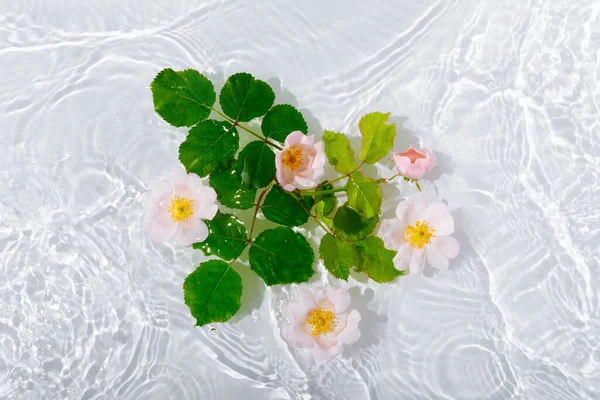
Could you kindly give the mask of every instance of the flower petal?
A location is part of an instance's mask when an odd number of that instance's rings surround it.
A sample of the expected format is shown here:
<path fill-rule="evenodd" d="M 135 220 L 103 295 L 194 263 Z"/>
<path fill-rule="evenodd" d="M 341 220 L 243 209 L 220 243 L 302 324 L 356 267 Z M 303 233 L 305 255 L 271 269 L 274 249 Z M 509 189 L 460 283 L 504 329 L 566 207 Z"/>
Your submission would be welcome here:
<path fill-rule="evenodd" d="M 393 156 L 395 166 L 397 170 L 400 175 L 404 176 L 406 175 L 411 164 L 411 162 L 410 158 L 403 156 L 399 155 L 399 153 L 394 153 Z"/>
<path fill-rule="evenodd" d="M 454 230 L 454 221 L 446 205 L 441 202 L 436 202 L 430 204 L 426 211 L 424 219 L 429 226 L 435 230 L 435 237 L 451 235 Z"/>
<path fill-rule="evenodd" d="M 303 331 L 299 325 L 286 325 L 283 330 L 283 337 L 295 347 L 304 348 L 312 348 L 315 342 L 314 338 Z"/>
<path fill-rule="evenodd" d="M 440 254 L 449 259 L 454 258 L 459 254 L 460 250 L 460 244 L 455 238 L 450 236 L 444 237 L 436 237 L 431 240 L 430 246 L 434 247 Z"/>
<path fill-rule="evenodd" d="M 154 213 L 147 214 L 145 220 L 145 224 L 151 239 L 156 242 L 165 242 L 171 240 L 175 235 L 179 226 L 169 218 L 165 218 L 164 214 Z"/>
<path fill-rule="evenodd" d="M 300 144 L 305 135 L 303 132 L 299 131 L 294 131 L 287 136 L 285 140 L 284 147 L 288 148 L 294 145 Z"/>
<path fill-rule="evenodd" d="M 315 179 L 313 178 L 304 178 L 300 176 L 295 176 L 295 181 L 298 185 L 299 186 L 305 188 L 311 188 L 315 187 L 317 183 Z"/>
<path fill-rule="evenodd" d="M 197 242 L 202 242 L 207 238 L 209 233 L 208 228 L 202 220 L 198 220 L 192 229 L 185 229 L 182 227 L 178 230 L 175 236 L 175 242 L 179 245 L 183 246 L 187 246 Z"/>
<path fill-rule="evenodd" d="M 387 249 L 394 250 L 398 250 L 405 242 L 403 236 L 406 225 L 401 220 L 397 219 L 387 219 L 382 222 L 380 229 L 380 236 L 382 237 L 384 244 Z"/>
<path fill-rule="evenodd" d="M 332 311 L 333 312 L 335 313 L 335 306 L 333 302 L 332 302 L 327 298 L 323 298 L 317 301 L 317 307 Z"/>
<path fill-rule="evenodd" d="M 313 147 L 313 146 L 315 142 L 315 136 L 313 135 L 304 135 L 301 140 L 301 144 L 308 147 Z"/>
<path fill-rule="evenodd" d="M 338 336 L 331 332 L 326 334 L 325 334 L 314 337 L 316 343 L 317 343 L 323 348 L 327 350 L 328 350 L 335 345 L 338 344 Z"/>
<path fill-rule="evenodd" d="M 410 265 L 410 263 L 414 249 L 410 244 L 407 243 L 401 246 L 393 260 L 395 268 L 401 271 L 404 271 L 408 269 Z"/>
<path fill-rule="evenodd" d="M 311 166 L 312 168 L 317 169 L 323 168 L 326 162 L 326 159 L 324 151 L 324 144 L 322 141 L 318 141 L 320 142 L 315 143 L 314 147 L 316 152 L 315 158 Z"/>
<path fill-rule="evenodd" d="M 358 326 L 361 319 L 361 315 L 357 310 L 353 309 L 348 314 L 346 320 L 346 326 L 344 330 L 338 335 L 338 340 L 342 343 L 347 344 L 351 344 L 357 341 L 360 337 L 360 332 Z"/>
<path fill-rule="evenodd" d="M 415 225 L 416 221 L 424 219 L 427 208 L 429 204 L 423 197 L 419 196 L 411 199 L 409 205 L 407 206 L 402 219 L 407 225 Z"/>
<path fill-rule="evenodd" d="M 186 171 L 183 167 L 175 167 L 171 172 L 169 178 L 169 183 L 171 187 L 173 187 L 177 185 L 185 185 L 186 181 L 187 181 L 188 175 Z"/>
<path fill-rule="evenodd" d="M 333 333 L 337 335 L 338 334 L 346 328 L 347 324 L 347 318 L 348 314 L 344 312 L 345 313 L 337 314 L 336 317 L 336 324 Z"/>
<path fill-rule="evenodd" d="M 210 204 L 201 205 L 198 209 L 194 215 L 198 217 L 203 219 L 212 220 L 215 216 L 218 210 L 218 206 L 214 203 L 208 203 Z"/>
<path fill-rule="evenodd" d="M 412 275 L 418 275 L 422 273 L 424 266 L 425 259 L 424 254 L 424 249 L 414 249 L 409 266 L 409 273 Z"/>
<path fill-rule="evenodd" d="M 427 260 L 433 267 L 437 269 L 444 270 L 448 268 L 449 264 L 448 258 L 445 257 L 436 250 L 434 246 L 430 245 L 426 247 L 426 252 Z"/>
<path fill-rule="evenodd" d="M 348 307 L 350 303 L 351 299 L 349 292 L 345 288 L 341 288 L 325 287 L 325 296 L 334 306 L 334 310 L 336 314 L 340 314 L 345 312 Z"/>
<path fill-rule="evenodd" d="M 293 317 L 298 321 L 302 321 L 306 319 L 307 313 L 316 307 L 316 302 L 314 297 L 312 293 L 308 288 L 300 287 L 296 289 L 297 300 L 293 301 L 287 301 L 287 304 L 283 307 L 287 308 L 288 314 Z"/>

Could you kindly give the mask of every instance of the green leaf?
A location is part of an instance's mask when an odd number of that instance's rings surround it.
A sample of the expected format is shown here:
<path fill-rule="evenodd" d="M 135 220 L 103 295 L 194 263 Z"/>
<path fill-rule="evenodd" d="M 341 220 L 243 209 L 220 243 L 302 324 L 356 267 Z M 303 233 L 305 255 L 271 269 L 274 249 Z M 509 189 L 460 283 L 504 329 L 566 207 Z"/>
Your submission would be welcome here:
<path fill-rule="evenodd" d="M 263 203 L 261 209 L 265 217 L 269 220 L 276 223 L 287 226 L 297 226 L 302 225 L 308 221 L 309 215 L 307 211 L 311 209 L 314 204 L 314 199 L 309 196 L 296 196 L 282 189 L 280 185 L 274 185 L 270 190 Z"/>
<path fill-rule="evenodd" d="M 351 147 L 348 138 L 343 134 L 325 130 L 323 135 L 323 139 L 325 146 L 325 151 L 329 161 L 340 174 L 348 174 L 355 169 L 356 165 L 354 157 L 354 152 Z"/>
<path fill-rule="evenodd" d="M 205 241 L 193 244 L 193 248 L 202 250 L 206 256 L 215 255 L 225 260 L 232 260 L 237 258 L 242 252 L 246 246 L 247 238 L 247 232 L 243 224 L 238 218 L 231 214 L 225 214 L 218 211 L 215 217 L 211 220 L 204 220 L 209 229 L 209 235 Z"/>
<path fill-rule="evenodd" d="M 372 218 L 379 215 L 382 202 L 382 194 L 379 185 L 373 179 L 366 177 L 361 172 L 356 172 L 351 174 L 347 184 L 348 188 L 347 192 L 348 198 L 348 205 L 357 211 L 366 218 Z"/>
<path fill-rule="evenodd" d="M 254 141 L 247 144 L 239 154 L 236 166 L 237 172 L 243 186 L 257 189 L 267 186 L 274 178 L 276 173 L 275 160 L 275 155 L 265 142 L 259 141 Z"/>
<path fill-rule="evenodd" d="M 370 164 L 374 164 L 387 154 L 392 149 L 396 134 L 396 128 L 395 124 L 387 124 L 390 113 L 373 112 L 364 116 L 359 122 L 359 127 L 362 137 L 362 142 L 358 158 L 360 160 Z"/>
<path fill-rule="evenodd" d="M 339 208 L 333 219 L 333 223 L 336 233 L 346 240 L 352 242 L 365 238 L 373 231 L 378 221 L 378 217 L 370 218 L 363 218 L 358 212 L 353 209 L 346 203 L 346 204 Z"/>
<path fill-rule="evenodd" d="M 324 262 L 326 268 L 331 274 L 337 278 L 342 279 L 347 281 L 349 274 L 351 268 L 359 265 L 359 259 L 357 249 L 353 244 L 342 241 L 339 237 L 335 237 L 330 234 L 326 234 L 321 241 L 319 249 L 320 257 Z"/>
<path fill-rule="evenodd" d="M 156 77 L 151 84 L 151 88 L 153 96 L 153 100 L 156 112 L 166 121 L 172 125 L 178 127 L 195 125 L 196 123 L 205 119 L 210 115 L 211 109 L 216 100 L 216 94 L 213 85 L 208 78 L 196 71 L 191 69 L 177 72 L 169 68 L 161 71 Z"/>
<path fill-rule="evenodd" d="M 263 133 L 266 137 L 270 137 L 280 142 L 284 142 L 286 138 L 291 132 L 300 131 L 306 134 L 308 130 L 308 127 L 306 122 L 300 111 L 290 105 L 284 104 L 273 106 L 265 116 L 264 116 L 261 127 Z"/>
<path fill-rule="evenodd" d="M 303 236 L 286 227 L 277 228 L 263 231 L 254 241 L 249 253 L 250 266 L 259 276 L 263 278 L 267 285 L 284 284 L 306 282 L 314 273 L 312 266 L 314 259 L 314 254 L 312 248 Z"/>
<path fill-rule="evenodd" d="M 201 326 L 213 322 L 224 322 L 231 318 L 239 309 L 241 305 L 240 301 L 242 293 L 242 282 L 240 277 L 226 262 L 219 260 L 210 260 L 203 263 L 193 272 L 186 277 L 183 286 L 185 303 L 190 309 L 192 315 L 196 320 L 196 326 Z"/>
<path fill-rule="evenodd" d="M 251 75 L 247 73 L 239 73 L 233 75 L 228 78 L 220 93 L 219 100 L 222 109 L 225 114 L 236 121 L 246 122 L 263 115 L 270 109 L 274 102 L 275 95 L 272 89 L 266 82 L 256 79 Z"/>
<path fill-rule="evenodd" d="M 334 193 L 326 193 L 324 194 L 318 194 L 314 196 L 315 202 L 315 211 L 318 218 L 329 216 L 334 209 L 337 203 L 337 200 Z M 319 190 L 324 191 L 333 189 L 333 185 L 329 183 L 326 183 L 321 186 Z"/>
<path fill-rule="evenodd" d="M 253 207 L 256 196 L 256 189 L 250 189 L 242 186 L 240 178 L 235 169 L 235 164 L 229 168 L 219 172 L 215 172 L 210 175 L 209 185 L 216 191 L 218 201 L 223 205 L 227 207 L 244 210 Z"/>
<path fill-rule="evenodd" d="M 354 244 L 357 246 L 360 262 L 357 271 L 364 272 L 372 279 L 379 283 L 389 282 L 393 280 L 398 276 L 403 275 L 403 273 L 395 268 L 393 262 L 396 252 L 386 249 L 382 240 L 375 237 L 369 237 Z"/>
<path fill-rule="evenodd" d="M 199 123 L 192 128 L 189 133 L 184 142 L 181 143 L 179 150 L 179 159 L 188 172 L 192 172 L 202 177 L 204 177 L 212 173 L 229 167 L 232 163 L 239 146 L 239 137 L 236 128 L 226 121 L 207 120 Z"/>

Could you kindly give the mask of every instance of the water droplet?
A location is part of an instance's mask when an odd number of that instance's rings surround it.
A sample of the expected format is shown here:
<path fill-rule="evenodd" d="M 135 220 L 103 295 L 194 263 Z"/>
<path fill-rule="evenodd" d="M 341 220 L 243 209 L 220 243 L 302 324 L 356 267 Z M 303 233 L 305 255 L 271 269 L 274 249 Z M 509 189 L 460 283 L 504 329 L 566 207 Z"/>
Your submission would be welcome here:
<path fill-rule="evenodd" d="M 213 336 L 216 336 L 218 333 L 217 329 L 213 327 L 212 326 L 209 330 L 209 334 Z"/>

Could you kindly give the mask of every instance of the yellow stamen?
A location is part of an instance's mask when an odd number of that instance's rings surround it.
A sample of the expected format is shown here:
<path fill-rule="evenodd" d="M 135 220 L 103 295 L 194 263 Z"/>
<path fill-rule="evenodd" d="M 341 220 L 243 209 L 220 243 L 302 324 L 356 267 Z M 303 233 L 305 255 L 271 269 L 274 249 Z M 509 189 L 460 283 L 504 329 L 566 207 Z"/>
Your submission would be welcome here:
<path fill-rule="evenodd" d="M 412 247 L 421 249 L 427 244 L 429 244 L 432 238 L 435 237 L 435 229 L 431 229 L 425 222 L 421 221 L 416 221 L 415 226 L 407 226 L 404 231 L 403 236 L 405 241 L 409 243 Z"/>
<path fill-rule="evenodd" d="M 312 326 L 312 336 L 318 336 L 327 333 L 332 332 L 334 327 L 335 319 L 335 315 L 332 311 L 322 308 L 316 308 L 309 312 L 307 317 L 306 322 Z"/>
<path fill-rule="evenodd" d="M 299 168 L 303 165 L 303 151 L 301 147 L 297 146 L 293 146 L 282 153 L 282 157 L 281 159 L 283 164 L 289 167 L 290 169 L 295 170 Z"/>
<path fill-rule="evenodd" d="M 168 209 L 171 215 L 171 219 L 175 222 L 186 222 L 193 214 L 193 199 L 182 197 L 174 196 L 171 203 L 170 207 Z"/>

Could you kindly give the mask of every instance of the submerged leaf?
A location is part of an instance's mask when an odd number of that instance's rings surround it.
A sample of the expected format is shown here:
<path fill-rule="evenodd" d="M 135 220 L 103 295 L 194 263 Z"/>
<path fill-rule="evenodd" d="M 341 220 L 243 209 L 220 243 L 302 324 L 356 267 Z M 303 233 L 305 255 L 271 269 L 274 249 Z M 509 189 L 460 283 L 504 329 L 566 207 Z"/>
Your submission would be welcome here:
<path fill-rule="evenodd" d="M 394 123 L 390 124 L 386 123 L 391 113 L 374 112 L 364 116 L 359 122 L 359 127 L 362 137 L 362 142 L 358 158 L 360 160 L 370 164 L 374 164 L 387 154 L 392 149 L 396 134 L 396 127 Z"/>
<path fill-rule="evenodd" d="M 376 237 L 370 237 L 355 243 L 358 249 L 358 254 L 360 261 L 357 270 L 360 272 L 364 272 L 372 279 L 379 283 L 389 282 L 393 280 L 398 276 L 403 275 L 403 273 L 395 268 L 393 262 L 396 252 L 386 249 L 382 240 Z"/>
<path fill-rule="evenodd" d="M 325 145 L 325 151 L 329 161 L 335 168 L 338 173 L 343 174 L 348 174 L 354 170 L 356 166 L 356 163 L 354 157 L 354 152 L 351 147 L 348 138 L 343 134 L 325 130 L 323 136 L 323 141 Z"/>
<path fill-rule="evenodd" d="M 191 126 L 205 119 L 210 115 L 211 109 L 216 100 L 216 94 L 213 85 L 208 78 L 201 74 L 197 71 L 189 69 L 182 71 L 176 71 L 169 68 L 160 71 L 151 84 L 151 88 L 153 96 L 153 100 L 156 112 L 166 121 L 172 125 L 177 127 L 186 126 Z"/>
<path fill-rule="evenodd" d="M 216 191 L 218 201 L 223 205 L 227 207 L 244 210 L 253 207 L 256 196 L 256 189 L 252 189 L 245 187 L 241 184 L 241 180 L 239 176 L 236 172 L 235 166 L 232 166 L 227 169 L 219 172 L 215 172 L 210 175 L 209 185 Z"/>
<path fill-rule="evenodd" d="M 270 190 L 263 203 L 261 209 L 265 217 L 269 220 L 276 223 L 287 226 L 297 226 L 302 225 L 308 221 L 309 216 L 308 212 L 312 207 L 314 203 L 314 199 L 309 196 L 304 196 L 298 195 L 298 197 L 282 189 L 280 185 L 274 185 Z"/>
<path fill-rule="evenodd" d="M 314 273 L 312 266 L 314 259 L 314 254 L 312 248 L 303 236 L 286 227 L 277 228 L 263 231 L 253 242 L 249 253 L 250 267 L 269 285 L 306 282 Z"/>
<path fill-rule="evenodd" d="M 280 142 L 284 142 L 286 138 L 291 132 L 300 131 L 306 134 L 308 131 L 308 127 L 306 122 L 300 111 L 290 105 L 284 104 L 273 106 L 269 112 L 264 116 L 261 127 L 263 133 L 266 137 L 270 137 Z"/>
<path fill-rule="evenodd" d="M 235 216 L 231 214 L 225 214 L 218 211 L 215 217 L 211 220 L 204 220 L 209 229 L 209 235 L 205 241 L 193 244 L 193 248 L 202 250 L 206 256 L 215 255 L 225 260 L 232 260 L 237 258 L 242 252 L 246 246 L 247 242 L 247 233 L 245 228 L 241 221 Z"/>
<path fill-rule="evenodd" d="M 219 260 L 210 260 L 203 263 L 193 272 L 186 277 L 183 286 L 185 303 L 190 309 L 192 315 L 196 320 L 196 326 L 201 326 L 213 322 L 224 322 L 231 318 L 239 309 L 241 305 L 240 301 L 242 293 L 242 282 L 240 277 L 226 262 Z"/>
<path fill-rule="evenodd" d="M 351 174 L 347 184 L 348 188 L 347 192 L 348 198 L 348 204 L 366 218 L 371 218 L 379 215 L 382 202 L 382 194 L 379 185 L 373 179 L 366 177 L 361 172 L 356 172 Z"/>
<path fill-rule="evenodd" d="M 179 150 L 179 159 L 188 171 L 204 177 L 215 171 L 219 171 L 229 167 L 233 161 L 236 153 L 239 147 L 239 137 L 236 129 L 229 122 L 212 120 L 207 120 L 199 123 L 192 128 L 185 140 L 181 144 Z"/>
<path fill-rule="evenodd" d="M 333 219 L 333 223 L 336 233 L 346 240 L 352 242 L 365 238 L 373 231 L 378 221 L 378 217 L 368 218 L 364 218 L 355 210 L 351 208 L 348 204 L 345 204 L 338 209 Z"/>
<path fill-rule="evenodd" d="M 229 77 L 225 83 L 220 93 L 219 100 L 223 112 L 229 117 L 236 121 L 246 122 L 263 115 L 270 109 L 274 102 L 275 95 L 272 89 L 266 82 L 256 79 L 251 75 L 247 73 L 238 73 Z"/>
<path fill-rule="evenodd" d="M 358 266 L 359 259 L 356 247 L 353 244 L 345 242 L 338 237 L 335 237 L 330 234 L 326 234 L 322 239 L 319 248 L 320 257 L 324 262 L 326 269 L 334 276 L 340 279 L 347 280 L 349 275 L 350 269 Z"/>

